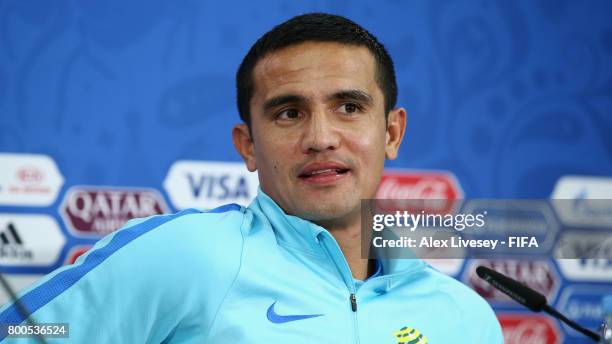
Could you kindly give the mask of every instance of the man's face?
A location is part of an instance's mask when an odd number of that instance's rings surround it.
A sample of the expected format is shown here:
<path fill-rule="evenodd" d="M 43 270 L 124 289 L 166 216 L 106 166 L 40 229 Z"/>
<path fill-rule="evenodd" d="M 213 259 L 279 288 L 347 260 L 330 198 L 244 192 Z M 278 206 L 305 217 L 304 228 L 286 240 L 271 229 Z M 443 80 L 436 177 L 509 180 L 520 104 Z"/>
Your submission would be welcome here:
<path fill-rule="evenodd" d="M 270 53 L 257 63 L 253 71 L 254 91 L 250 104 L 252 141 L 248 139 L 248 129 L 238 126 L 234 131 L 234 142 L 251 171 L 257 170 L 262 190 L 278 203 L 285 212 L 320 224 L 347 223 L 359 215 L 361 199 L 374 197 L 383 171 L 385 157 L 395 158 L 405 127 L 405 113 L 403 109 L 391 111 L 388 126 L 385 119 L 383 94 L 375 80 L 376 73 L 375 60 L 367 48 L 333 43 L 307 42 Z"/>

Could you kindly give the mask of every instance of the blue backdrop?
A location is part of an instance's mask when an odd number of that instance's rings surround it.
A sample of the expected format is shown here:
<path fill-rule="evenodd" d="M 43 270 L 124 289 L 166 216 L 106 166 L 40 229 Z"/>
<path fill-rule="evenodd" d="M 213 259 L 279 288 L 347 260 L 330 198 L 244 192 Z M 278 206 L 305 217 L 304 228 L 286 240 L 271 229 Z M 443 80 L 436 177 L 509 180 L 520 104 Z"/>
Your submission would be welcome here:
<path fill-rule="evenodd" d="M 179 208 L 162 184 L 176 160 L 240 162 L 230 140 L 231 127 L 239 121 L 235 104 L 234 74 L 243 56 L 259 36 L 280 22 L 303 12 L 322 11 L 345 15 L 372 31 L 386 46 L 395 60 L 399 90 L 399 104 L 406 107 L 409 117 L 408 133 L 397 160 L 387 164 L 391 168 L 451 171 L 456 176 L 466 198 L 549 198 L 559 178 L 567 175 L 612 176 L 612 2 L 551 0 L 507 1 L 317 1 L 306 4 L 294 1 L 241 3 L 188 1 L 33 1 L 0 1 L 0 152 L 44 154 L 52 158 L 64 178 L 55 200 L 47 205 L 0 204 L 0 213 L 46 214 L 56 220 L 66 243 L 53 263 L 4 266 L 4 271 L 14 275 L 45 273 L 65 263 L 72 248 L 92 244 L 98 237 L 79 235 L 69 229 L 60 209 L 69 189 L 76 186 L 156 188 L 168 212 Z M 552 297 L 558 301 L 566 288 L 568 300 L 576 289 L 579 301 L 593 297 L 588 288 L 612 292 L 611 280 L 569 282 L 551 260 L 551 275 L 558 280 Z M 578 335 L 557 324 L 566 342 L 578 342 Z M 611 261 L 601 273 L 612 275 Z M 464 277 L 466 264 L 455 275 Z"/>

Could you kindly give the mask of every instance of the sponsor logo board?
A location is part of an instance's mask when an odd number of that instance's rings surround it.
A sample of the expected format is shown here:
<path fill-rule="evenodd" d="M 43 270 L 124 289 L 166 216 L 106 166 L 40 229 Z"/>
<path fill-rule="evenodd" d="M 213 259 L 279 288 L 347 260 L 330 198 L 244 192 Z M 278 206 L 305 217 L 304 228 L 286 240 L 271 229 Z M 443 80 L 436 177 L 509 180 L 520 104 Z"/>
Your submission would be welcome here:
<path fill-rule="evenodd" d="M 522 309 L 522 306 L 478 276 L 475 271 L 478 266 L 484 266 L 503 274 L 518 281 L 523 283 L 546 296 L 548 300 L 553 300 L 559 288 L 560 280 L 551 263 L 546 260 L 506 260 L 471 260 L 466 271 L 466 281 L 469 286 L 490 302 L 499 305 L 516 307 Z"/>
<path fill-rule="evenodd" d="M 67 191 L 61 205 L 61 213 L 67 228 L 74 234 L 78 236 L 104 236 L 120 228 L 130 219 L 150 216 L 167 212 L 167 206 L 161 195 L 155 189 L 146 189 L 111 187 L 76 186 Z"/>
<path fill-rule="evenodd" d="M 560 258 L 572 257 L 576 259 L 557 259 L 556 261 L 562 274 L 570 280 L 577 280 L 597 282 L 612 282 L 612 237 L 608 231 L 569 230 L 564 231 L 555 250 L 555 257 Z"/>
<path fill-rule="evenodd" d="M 528 314 L 506 314 L 502 313 L 497 315 L 502 328 L 505 344 L 561 344 L 563 337 L 555 321 L 551 318 L 544 315 Z"/>
<path fill-rule="evenodd" d="M 398 210 L 407 210 L 418 211 L 423 210 L 427 213 L 450 213 L 455 210 L 456 200 L 463 198 L 463 192 L 456 178 L 453 173 L 445 171 L 409 170 L 386 170 L 383 174 L 375 199 L 386 200 L 407 200 L 403 202 L 394 202 L 389 206 L 382 206 L 389 211 Z"/>
<path fill-rule="evenodd" d="M 377 193 L 377 199 L 458 199 L 463 198 L 463 192 L 459 185 L 456 177 L 451 172 L 443 171 L 409 170 L 385 170 Z"/>
<path fill-rule="evenodd" d="M 252 173 L 248 171 L 243 163 L 229 162 L 187 161 L 177 161 L 171 166 L 163 184 L 166 191 L 174 206 L 179 209 L 191 208 L 204 209 L 211 209 L 224 204 L 233 203 L 248 205 L 256 196 L 259 183 L 257 173 Z"/>
<path fill-rule="evenodd" d="M 0 265 L 13 266 L 44 266 L 53 264 L 58 258 L 65 243 L 65 239 L 55 219 L 47 215 L 42 215 L 8 214 L 0 214 Z"/>
<path fill-rule="evenodd" d="M 34 154 L 16 154 L 0 153 L 0 194 L 0 205 L 17 206 L 49 206 L 54 202 L 61 187 L 64 181 L 55 163 L 49 156 Z"/>
<path fill-rule="evenodd" d="M 557 303 L 557 309 L 568 318 L 597 333 L 600 325 L 603 321 L 602 300 L 604 296 L 612 294 L 612 286 L 582 285 L 572 285 L 565 288 L 561 294 Z M 563 328 L 569 336 L 581 339 L 585 338 L 584 335 L 576 331 L 563 323 Z"/>
<path fill-rule="evenodd" d="M 558 180 L 551 197 L 555 210 L 563 224 L 579 227 L 603 227 L 608 228 L 612 227 L 612 178 L 584 176 L 564 176 Z"/>
<path fill-rule="evenodd" d="M 562 176 L 557 182 L 551 196 L 552 199 L 612 199 L 612 178 L 608 177 L 582 176 Z"/>
<path fill-rule="evenodd" d="M 464 232 L 464 236 L 469 239 L 496 239 L 507 244 L 496 249 L 496 254 L 504 254 L 519 256 L 534 256 L 549 257 L 559 230 L 559 225 L 547 200 L 470 200 L 465 202 L 461 212 L 467 214 L 486 214 L 484 226 L 477 231 Z M 532 245 L 530 240 L 527 245 L 511 245 L 511 239 L 522 238 L 534 239 L 537 245 Z M 490 256 L 486 249 L 473 249 L 472 252 Z"/>

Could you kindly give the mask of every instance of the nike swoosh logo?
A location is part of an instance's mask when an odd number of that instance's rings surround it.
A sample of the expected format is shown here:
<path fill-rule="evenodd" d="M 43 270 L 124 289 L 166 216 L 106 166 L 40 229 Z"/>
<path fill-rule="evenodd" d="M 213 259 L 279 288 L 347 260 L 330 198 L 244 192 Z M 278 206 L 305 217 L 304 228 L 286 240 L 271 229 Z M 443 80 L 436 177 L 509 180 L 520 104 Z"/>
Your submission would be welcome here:
<path fill-rule="evenodd" d="M 322 316 L 325 314 L 296 315 L 280 315 L 275 312 L 274 308 L 276 301 L 269 306 L 267 313 L 267 318 L 270 322 L 278 324 L 294 321 L 307 319 Z"/>

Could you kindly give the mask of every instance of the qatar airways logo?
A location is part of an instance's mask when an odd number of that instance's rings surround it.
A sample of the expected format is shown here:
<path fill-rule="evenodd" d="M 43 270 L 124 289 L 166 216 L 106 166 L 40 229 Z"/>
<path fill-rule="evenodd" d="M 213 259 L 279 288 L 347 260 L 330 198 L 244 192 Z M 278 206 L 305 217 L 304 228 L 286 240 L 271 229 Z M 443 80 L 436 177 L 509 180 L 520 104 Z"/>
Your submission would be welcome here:
<path fill-rule="evenodd" d="M 78 186 L 70 189 L 66 194 L 61 206 L 62 216 L 68 228 L 75 234 L 81 236 L 102 236 L 110 233 L 120 228 L 129 220 L 133 218 L 140 218 L 167 212 L 167 207 L 161 195 L 153 189 L 105 188 Z"/>

